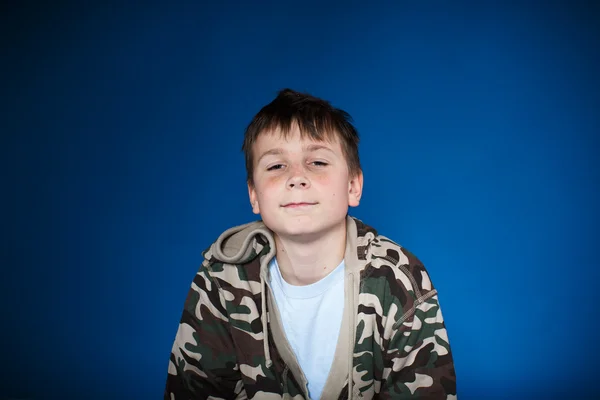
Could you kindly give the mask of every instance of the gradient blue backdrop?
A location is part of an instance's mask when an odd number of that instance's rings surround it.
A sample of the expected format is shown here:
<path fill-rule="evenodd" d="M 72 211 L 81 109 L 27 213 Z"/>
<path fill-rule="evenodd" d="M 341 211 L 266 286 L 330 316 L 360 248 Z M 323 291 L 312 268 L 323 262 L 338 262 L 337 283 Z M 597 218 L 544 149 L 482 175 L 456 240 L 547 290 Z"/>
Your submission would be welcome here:
<path fill-rule="evenodd" d="M 2 198 L 2 346 L 0 398 L 160 399 L 170 350 L 188 288 L 201 260 L 200 254 L 224 228 L 254 220 L 247 198 L 241 143 L 244 128 L 255 113 L 285 87 L 311 92 L 352 113 L 362 137 L 361 153 L 365 176 L 364 201 L 352 213 L 421 257 L 438 288 L 454 352 L 460 399 L 574 398 L 597 386 L 597 307 L 599 208 L 600 13 L 596 2 L 492 2 L 400 1 L 391 3 L 239 2 L 210 5 L 158 2 L 139 5 L 14 2 L 0 6 Z"/>

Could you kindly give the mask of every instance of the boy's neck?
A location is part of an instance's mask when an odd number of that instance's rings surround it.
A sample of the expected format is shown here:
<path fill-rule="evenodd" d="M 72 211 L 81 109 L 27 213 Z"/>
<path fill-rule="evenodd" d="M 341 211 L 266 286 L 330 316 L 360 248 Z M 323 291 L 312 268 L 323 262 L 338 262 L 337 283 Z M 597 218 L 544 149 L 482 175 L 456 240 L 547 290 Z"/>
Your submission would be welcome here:
<path fill-rule="evenodd" d="M 308 241 L 299 241 L 289 237 L 281 237 L 275 233 L 275 239 L 277 250 L 276 257 L 283 279 L 288 283 L 292 285 L 302 286 L 314 283 L 325 277 L 334 269 L 339 265 L 344 258 L 346 243 L 346 223 L 345 220 L 342 224 Z"/>

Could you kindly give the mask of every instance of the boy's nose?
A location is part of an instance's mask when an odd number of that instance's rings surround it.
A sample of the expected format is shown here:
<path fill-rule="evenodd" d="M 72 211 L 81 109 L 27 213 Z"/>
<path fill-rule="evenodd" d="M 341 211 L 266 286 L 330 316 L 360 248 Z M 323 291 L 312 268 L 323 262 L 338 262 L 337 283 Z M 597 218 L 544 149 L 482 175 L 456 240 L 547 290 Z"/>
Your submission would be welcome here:
<path fill-rule="evenodd" d="M 290 181 L 288 183 L 288 187 L 291 188 L 298 187 L 302 188 L 306 188 L 310 185 L 308 185 L 308 181 L 304 180 L 296 179 L 290 179 Z"/>
<path fill-rule="evenodd" d="M 292 173 L 287 182 L 288 189 L 289 188 L 308 188 L 310 185 L 310 183 L 303 171 L 300 169 L 295 169 Z"/>

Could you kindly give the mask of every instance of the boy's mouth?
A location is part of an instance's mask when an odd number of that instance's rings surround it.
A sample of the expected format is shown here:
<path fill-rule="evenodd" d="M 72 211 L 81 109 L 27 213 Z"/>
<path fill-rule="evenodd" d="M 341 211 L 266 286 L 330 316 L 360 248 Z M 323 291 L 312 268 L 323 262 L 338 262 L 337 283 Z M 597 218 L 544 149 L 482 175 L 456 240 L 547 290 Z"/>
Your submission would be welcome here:
<path fill-rule="evenodd" d="M 290 203 L 287 203 L 282 206 L 282 207 L 287 208 L 296 208 L 310 206 L 315 205 L 318 203 L 304 202 L 294 202 Z"/>

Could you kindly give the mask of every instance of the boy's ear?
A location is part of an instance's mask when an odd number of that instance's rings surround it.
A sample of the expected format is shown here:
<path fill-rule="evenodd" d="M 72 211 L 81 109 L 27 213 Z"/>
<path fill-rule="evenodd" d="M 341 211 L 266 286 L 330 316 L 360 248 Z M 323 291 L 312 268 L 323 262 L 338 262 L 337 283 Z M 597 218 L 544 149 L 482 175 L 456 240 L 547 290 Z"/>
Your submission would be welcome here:
<path fill-rule="evenodd" d="M 362 193 L 363 185 L 363 174 L 361 170 L 349 181 L 348 200 L 348 206 L 355 207 L 359 205 Z"/>
<path fill-rule="evenodd" d="M 248 187 L 249 197 L 252 208 L 253 213 L 256 214 L 260 214 L 260 211 L 258 202 L 255 188 L 254 187 L 251 183 L 248 183 Z"/>

